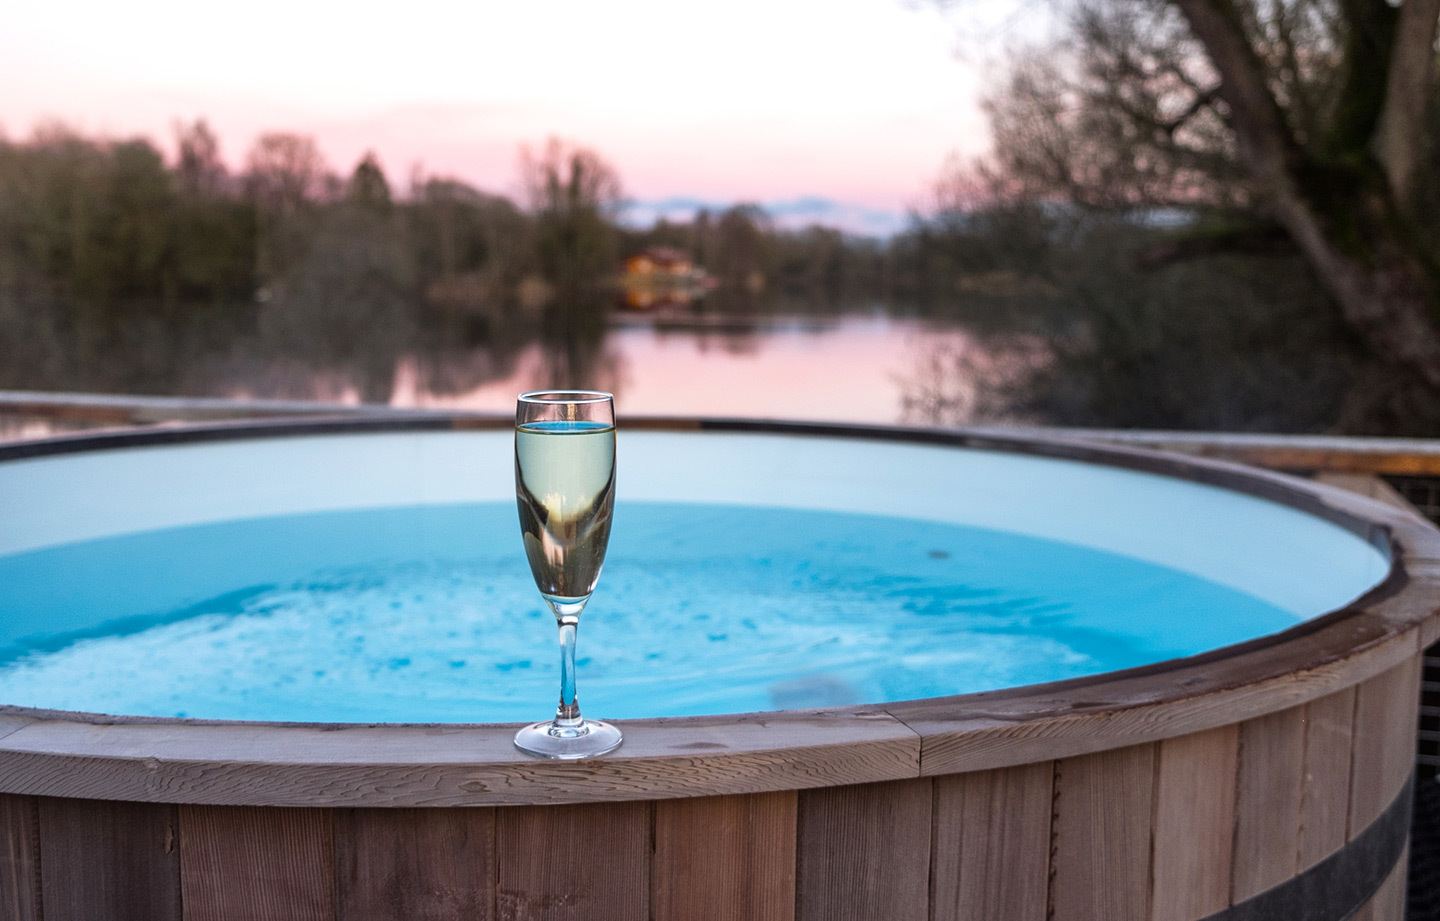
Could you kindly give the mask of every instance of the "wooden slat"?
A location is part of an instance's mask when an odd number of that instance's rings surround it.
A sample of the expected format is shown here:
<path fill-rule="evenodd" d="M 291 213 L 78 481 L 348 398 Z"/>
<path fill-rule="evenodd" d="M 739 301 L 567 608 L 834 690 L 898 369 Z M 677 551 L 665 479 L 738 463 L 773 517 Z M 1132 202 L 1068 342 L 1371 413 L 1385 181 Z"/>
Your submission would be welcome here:
<path fill-rule="evenodd" d="M 653 921 L 794 921 L 795 889 L 797 793 L 785 792 L 743 796 L 713 797 L 663 801 L 656 804 L 654 865 L 652 871 Z"/>
<path fill-rule="evenodd" d="M 181 886 L 176 840 L 176 811 L 174 806 L 42 798 L 38 803 L 44 921 L 179 921 L 181 914 Z"/>
<path fill-rule="evenodd" d="M 1305 746 L 1306 708 L 1297 707 L 1248 721 L 1239 725 L 1239 762 L 1235 798 L 1235 826 L 1231 902 L 1240 902 L 1295 876 L 1297 857 L 1296 839 L 1301 825 Z"/>
<path fill-rule="evenodd" d="M 497 914 L 499 921 L 596 921 L 600 919 L 646 919 L 649 911 L 651 804 L 642 802 L 509 808 L 498 810 L 496 829 L 498 865 Z"/>
<path fill-rule="evenodd" d="M 1339 850 L 1345 844 L 1350 795 L 1351 754 L 1355 691 L 1354 687 L 1308 703 L 1304 708 L 1306 725 L 1296 868 L 1296 872 L 1302 872 Z"/>
<path fill-rule="evenodd" d="M 805 791 L 800 797 L 797 871 L 797 918 L 801 921 L 927 921 L 933 784 L 925 779 Z"/>
<path fill-rule="evenodd" d="M 1416 656 L 1401 665 L 1357 686 L 1353 729 L 1348 839 L 1355 839 L 1391 803 L 1413 771 L 1416 743 L 1417 714 L 1419 703 L 1420 658 Z"/>
<path fill-rule="evenodd" d="M 1159 745 L 1154 818 L 1151 907 L 1152 921 L 1193 921 L 1229 906 L 1233 849 L 1238 741 L 1238 725 L 1166 740 Z"/>
<path fill-rule="evenodd" d="M 1008 921 L 1046 921 L 1049 870 L 1053 781 L 1053 762 L 935 778 L 932 869 L 933 893 L 932 921 L 969 921 L 973 919 L 1004 919 Z"/>
<path fill-rule="evenodd" d="M 331 810 L 284 809 L 198 806 L 180 808 L 181 867 L 186 921 L 333 921 L 335 916 Z"/>
<path fill-rule="evenodd" d="M 1149 917 L 1149 880 L 1156 745 L 1148 744 L 1062 760 L 1056 764 L 1051 895 L 1053 921 L 1111 921 Z"/>
<path fill-rule="evenodd" d="M 338 810 L 334 817 L 337 921 L 450 921 L 462 918 L 468 921 L 490 921 L 494 902 L 494 809 L 374 809 Z"/>
<path fill-rule="evenodd" d="M 1406 886 L 1408 877 L 1409 849 L 1407 844 L 1394 868 L 1372 898 L 1352 917 L 1349 921 L 1407 921 L 1406 909 Z M 1426 921 L 1426 919 L 1413 918 L 1408 921 Z"/>
<path fill-rule="evenodd" d="M 31 797 L 0 795 L 0 917 L 22 921 L 40 921 L 40 862 L 37 807 L 35 799 Z"/>
<path fill-rule="evenodd" d="M 1418 514 L 1414 506 L 1410 503 L 1393 487 L 1376 475 L 1359 473 L 1327 473 L 1323 472 L 1314 477 L 1317 481 L 1354 492 L 1375 499 L 1400 510 Z"/>
<path fill-rule="evenodd" d="M 1180 667 L 1146 670 L 1130 675 L 1006 690 L 969 698 L 940 698 L 890 705 L 887 710 L 923 737 L 922 769 L 925 774 L 944 774 L 1042 761 L 1146 743 L 1226 725 L 1296 706 L 1364 681 L 1415 657 L 1417 646 L 1415 632 L 1398 633 L 1395 619 L 1405 615 L 1358 613 L 1277 645 L 1263 644 Z M 1406 593 L 1388 600 L 1415 606 L 1432 603 Z"/>

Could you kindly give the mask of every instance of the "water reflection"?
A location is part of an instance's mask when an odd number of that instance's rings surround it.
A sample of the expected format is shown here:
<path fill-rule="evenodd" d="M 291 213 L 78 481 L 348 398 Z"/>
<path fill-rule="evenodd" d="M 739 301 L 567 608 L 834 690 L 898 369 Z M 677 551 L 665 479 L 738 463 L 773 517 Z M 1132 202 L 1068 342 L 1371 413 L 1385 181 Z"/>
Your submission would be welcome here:
<path fill-rule="evenodd" d="M 825 321 L 780 318 L 737 325 L 699 322 L 687 328 L 674 321 L 658 324 L 626 319 L 608 327 L 594 380 L 616 393 L 624 412 L 639 414 L 724 415 L 875 422 L 925 421 L 906 404 L 909 371 L 929 348 L 966 348 L 972 340 L 962 329 L 930 322 L 877 316 L 849 316 Z M 438 393 L 424 386 L 425 378 L 413 359 L 400 361 L 393 403 L 402 406 L 508 411 L 518 390 L 547 385 L 552 367 L 543 344 L 533 343 L 521 349 L 510 372 L 481 382 L 469 390 Z"/>
<path fill-rule="evenodd" d="M 352 292 L 305 292 L 314 298 L 301 305 L 294 293 L 243 310 L 187 317 L 167 323 L 129 323 L 77 335 L 77 330 L 31 323 L 13 361 L 0 363 L 0 388 L 302 400 L 509 412 L 519 390 L 550 386 L 585 386 L 613 390 L 626 413 L 689 414 L 851 420 L 884 423 L 928 421 L 913 401 L 914 377 L 929 355 L 983 351 L 964 329 L 953 324 L 890 316 L 883 310 L 829 317 L 698 311 L 636 314 L 613 308 L 613 293 L 584 291 L 545 298 L 528 324 L 504 317 L 417 313 L 376 292 L 359 298 Z"/>

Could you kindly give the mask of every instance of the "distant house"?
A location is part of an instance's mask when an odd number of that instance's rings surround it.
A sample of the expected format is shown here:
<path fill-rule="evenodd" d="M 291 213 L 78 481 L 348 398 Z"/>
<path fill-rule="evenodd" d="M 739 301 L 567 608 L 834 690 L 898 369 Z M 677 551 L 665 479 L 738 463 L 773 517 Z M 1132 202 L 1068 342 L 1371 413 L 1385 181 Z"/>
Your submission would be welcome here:
<path fill-rule="evenodd" d="M 675 275 L 687 275 L 693 271 L 695 266 L 688 254 L 671 247 L 652 247 L 626 260 L 625 267 L 627 277 L 651 276 L 656 274 Z"/>
<path fill-rule="evenodd" d="M 685 305 L 699 298 L 715 285 L 714 279 L 681 250 L 669 247 L 652 247 L 626 259 L 622 276 L 623 304 L 630 309 L 647 310 L 665 306 Z"/>

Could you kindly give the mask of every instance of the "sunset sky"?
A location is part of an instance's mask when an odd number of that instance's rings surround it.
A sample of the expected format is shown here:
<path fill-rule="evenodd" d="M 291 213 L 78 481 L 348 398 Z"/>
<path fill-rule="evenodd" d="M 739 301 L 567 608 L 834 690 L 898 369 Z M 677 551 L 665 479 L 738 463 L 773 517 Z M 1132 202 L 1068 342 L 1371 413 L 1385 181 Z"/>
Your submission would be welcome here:
<path fill-rule="evenodd" d="M 366 149 L 375 149 L 393 180 L 402 183 L 416 165 L 497 191 L 515 192 L 517 147 L 556 135 L 596 148 L 619 169 L 628 195 L 643 204 L 678 198 L 708 201 L 824 199 L 877 225 L 919 203 L 951 153 L 978 155 L 989 142 L 977 99 L 983 84 L 979 57 L 956 52 L 988 6 L 971 4 L 963 21 L 936 4 L 901 0 L 730 0 L 724 4 L 654 0 L 495 2 L 332 3 L 262 0 L 227 5 L 174 0 L 90 3 L 20 0 L 6 4 L 0 35 L 0 125 L 11 139 L 25 137 L 39 120 L 59 119 L 87 133 L 149 136 L 168 146 L 173 120 L 206 117 L 220 136 L 226 161 L 238 166 L 257 133 L 284 129 L 314 135 L 332 168 L 346 172 Z"/>

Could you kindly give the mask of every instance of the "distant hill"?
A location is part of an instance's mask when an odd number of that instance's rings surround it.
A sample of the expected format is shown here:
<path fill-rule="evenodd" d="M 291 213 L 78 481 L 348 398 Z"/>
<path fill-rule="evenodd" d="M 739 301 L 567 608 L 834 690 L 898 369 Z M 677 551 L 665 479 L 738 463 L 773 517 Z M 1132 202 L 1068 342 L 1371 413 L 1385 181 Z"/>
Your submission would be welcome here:
<path fill-rule="evenodd" d="M 760 206 L 779 227 L 793 229 L 811 225 L 820 225 L 865 237 L 888 238 L 905 229 L 909 217 L 903 212 L 869 207 L 818 196 L 799 196 L 794 198 L 759 202 Z M 623 221 L 637 227 L 648 227 L 661 218 L 688 222 L 702 208 L 718 214 L 738 202 L 708 200 L 685 195 L 650 200 L 633 200 L 627 203 Z"/>

